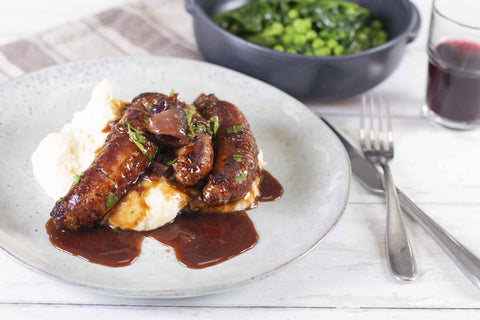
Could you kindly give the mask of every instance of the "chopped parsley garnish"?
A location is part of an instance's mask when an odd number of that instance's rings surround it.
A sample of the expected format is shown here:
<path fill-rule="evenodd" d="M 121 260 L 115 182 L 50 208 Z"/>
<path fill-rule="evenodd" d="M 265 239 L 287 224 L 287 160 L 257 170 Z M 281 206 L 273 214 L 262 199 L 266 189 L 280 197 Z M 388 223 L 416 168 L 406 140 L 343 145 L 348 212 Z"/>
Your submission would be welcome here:
<path fill-rule="evenodd" d="M 74 175 L 72 185 L 70 186 L 75 186 L 80 180 L 83 175 L 83 173 L 79 175 L 76 175 L 78 174 Z"/>
<path fill-rule="evenodd" d="M 217 132 L 219 127 L 219 119 L 217 115 L 216 115 L 207 120 L 210 126 L 211 130 L 213 133 L 214 136 Z"/>
<path fill-rule="evenodd" d="M 148 113 L 150 113 L 151 107 L 152 106 L 149 102 L 146 106 Z"/>
<path fill-rule="evenodd" d="M 63 199 L 63 197 L 59 198 L 57 201 L 56 199 L 56 203 L 58 203 L 62 201 Z"/>
<path fill-rule="evenodd" d="M 173 164 L 177 161 L 176 157 L 175 159 L 170 160 L 165 164 L 169 166 Z"/>
<path fill-rule="evenodd" d="M 235 155 L 237 154 L 233 155 L 233 159 L 237 162 L 241 162 L 243 157 L 241 156 L 243 155 Z"/>
<path fill-rule="evenodd" d="M 187 124 L 188 130 L 187 135 L 192 138 L 195 136 L 194 127 L 192 120 L 193 116 L 197 114 L 198 113 L 194 110 L 188 109 L 183 109 L 185 113 L 187 120 Z"/>
<path fill-rule="evenodd" d="M 143 154 L 147 156 L 150 161 L 152 161 L 154 157 L 155 156 L 147 152 L 146 143 L 146 134 L 142 131 L 137 130 L 131 126 L 128 122 L 122 122 L 118 124 L 121 125 L 127 125 L 129 138 L 140 150 Z"/>
<path fill-rule="evenodd" d="M 176 93 L 174 89 L 172 88 L 169 94 L 170 96 L 175 94 Z"/>
<path fill-rule="evenodd" d="M 197 114 L 197 111 L 189 109 L 183 109 L 187 117 L 187 122 L 191 122 L 193 116 Z"/>
<path fill-rule="evenodd" d="M 236 182 L 240 182 L 246 179 L 247 175 L 245 172 L 243 172 L 239 174 L 236 178 Z"/>
<path fill-rule="evenodd" d="M 206 131 L 206 129 L 205 125 L 201 124 L 195 124 L 197 125 L 193 125 L 193 131 L 196 133 L 202 132 Z"/>
<path fill-rule="evenodd" d="M 105 204 L 107 208 L 113 207 L 118 201 L 118 198 L 113 194 L 109 194 L 107 197 L 106 202 Z"/>
<path fill-rule="evenodd" d="M 238 124 L 227 128 L 227 133 L 232 133 L 243 132 L 243 128 L 241 124 Z"/>

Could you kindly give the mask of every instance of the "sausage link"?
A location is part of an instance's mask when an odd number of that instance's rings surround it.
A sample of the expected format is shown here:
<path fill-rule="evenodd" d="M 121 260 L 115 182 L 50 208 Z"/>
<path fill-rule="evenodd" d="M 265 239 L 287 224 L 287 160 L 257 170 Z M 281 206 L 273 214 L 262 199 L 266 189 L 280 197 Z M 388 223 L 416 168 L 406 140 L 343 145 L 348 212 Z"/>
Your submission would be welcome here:
<path fill-rule="evenodd" d="M 188 133 L 190 138 L 188 144 L 176 150 L 177 161 L 172 165 L 176 180 L 185 186 L 193 186 L 209 175 L 213 165 L 214 155 L 211 137 L 207 131 L 211 132 L 209 124 L 197 111 L 193 106 L 182 105 L 182 107 L 186 114 L 189 124 Z"/>
<path fill-rule="evenodd" d="M 103 218 L 116 202 L 122 198 L 134 184 L 148 166 L 155 155 L 157 148 L 145 131 L 145 119 L 148 115 L 145 109 L 137 105 L 127 109 L 121 119 L 112 129 L 101 151 L 90 166 L 84 172 L 77 184 L 71 187 L 66 196 L 56 203 L 50 214 L 57 229 L 66 230 L 75 230 L 81 227 L 88 226 Z M 134 135 L 135 129 L 138 134 Z M 132 136 L 136 143 L 132 141 Z"/>
<path fill-rule="evenodd" d="M 258 150 L 254 136 L 246 119 L 239 109 L 234 105 L 226 101 L 219 100 L 213 95 L 208 95 L 202 94 L 195 100 L 194 105 L 207 120 L 218 115 L 219 127 L 214 139 L 214 165 L 209 179 L 202 192 L 204 200 L 211 206 L 221 206 L 242 199 L 251 188 L 252 183 L 259 170 L 258 163 Z"/>
<path fill-rule="evenodd" d="M 211 171 L 213 164 L 213 147 L 211 139 L 208 133 L 202 132 L 194 137 L 190 143 L 176 151 L 177 159 L 173 166 L 176 180 L 185 186 L 193 186 L 206 177 Z"/>

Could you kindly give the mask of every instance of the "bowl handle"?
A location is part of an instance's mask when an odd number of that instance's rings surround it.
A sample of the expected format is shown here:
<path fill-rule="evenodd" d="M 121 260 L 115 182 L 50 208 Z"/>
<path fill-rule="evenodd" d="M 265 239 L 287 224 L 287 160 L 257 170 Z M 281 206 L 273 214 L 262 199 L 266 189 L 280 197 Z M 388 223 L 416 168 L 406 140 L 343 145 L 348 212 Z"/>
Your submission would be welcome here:
<path fill-rule="evenodd" d="M 408 43 L 412 42 L 413 41 L 417 38 L 421 24 L 421 19 L 419 11 L 417 7 L 411 2 L 409 2 L 410 7 L 412 14 L 412 18 L 411 23 L 409 27 L 408 34 Z"/>
<path fill-rule="evenodd" d="M 185 0 L 184 3 L 185 8 L 187 12 L 188 12 L 192 15 L 193 15 L 195 11 L 196 1 L 194 0 Z"/>

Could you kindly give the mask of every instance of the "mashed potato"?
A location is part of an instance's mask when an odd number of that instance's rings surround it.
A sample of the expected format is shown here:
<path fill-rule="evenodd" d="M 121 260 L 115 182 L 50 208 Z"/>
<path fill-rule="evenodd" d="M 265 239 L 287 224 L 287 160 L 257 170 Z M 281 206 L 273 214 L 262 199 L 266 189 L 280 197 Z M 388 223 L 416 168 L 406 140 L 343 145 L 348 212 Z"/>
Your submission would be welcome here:
<path fill-rule="evenodd" d="M 55 200 L 60 198 L 68 192 L 71 186 L 75 175 L 81 174 L 84 170 L 88 168 L 103 145 L 108 134 L 103 132 L 107 125 L 121 114 L 125 106 L 122 100 L 112 99 L 112 87 L 107 81 L 102 80 L 93 91 L 89 102 L 83 111 L 75 113 L 71 122 L 64 125 L 60 132 L 50 133 L 42 140 L 32 156 L 33 172 L 42 187 L 49 197 Z M 203 203 L 190 202 L 189 196 L 167 180 L 163 178 L 158 181 L 143 180 L 126 194 L 109 213 L 105 220 L 110 226 L 127 230 L 146 231 L 155 229 L 173 220 L 182 209 L 188 206 L 195 210 L 223 212 L 240 211 L 252 207 L 259 194 L 259 187 L 260 177 L 253 182 L 252 188 L 243 199 L 222 207 L 209 207 Z M 259 161 L 262 168 L 264 163 L 260 151 Z"/>
<path fill-rule="evenodd" d="M 155 229 L 173 220 L 179 212 L 188 204 L 188 196 L 163 178 L 158 181 L 143 180 L 136 186 L 130 190 L 112 210 L 107 217 L 107 222 L 110 226 L 127 230 L 145 231 Z"/>
<path fill-rule="evenodd" d="M 32 156 L 33 173 L 48 196 L 55 200 L 65 195 L 71 187 L 74 176 L 84 171 L 93 161 L 97 152 L 103 145 L 108 133 L 102 132 L 108 123 L 115 118 L 122 112 L 124 105 L 120 100 L 112 99 L 112 89 L 110 84 L 104 80 L 98 84 L 91 94 L 91 98 L 85 109 L 74 114 L 72 121 L 64 125 L 61 131 L 48 134 L 39 144 Z"/>

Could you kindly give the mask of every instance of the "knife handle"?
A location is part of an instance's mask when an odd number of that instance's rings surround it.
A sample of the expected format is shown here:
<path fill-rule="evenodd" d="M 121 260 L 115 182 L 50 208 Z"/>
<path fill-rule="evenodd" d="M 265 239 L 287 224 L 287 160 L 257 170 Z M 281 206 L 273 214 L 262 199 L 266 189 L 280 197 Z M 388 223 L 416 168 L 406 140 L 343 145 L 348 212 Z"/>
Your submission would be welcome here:
<path fill-rule="evenodd" d="M 427 230 L 437 243 L 464 273 L 466 277 L 472 281 L 474 285 L 480 288 L 480 260 L 464 246 L 433 220 L 416 205 L 402 192 L 397 187 L 397 192 L 400 203 L 403 210 L 426 230 Z"/>
<path fill-rule="evenodd" d="M 384 172 L 387 212 L 386 248 L 387 257 L 390 269 L 396 279 L 404 281 L 413 281 L 416 277 L 416 265 L 412 250 L 406 232 L 401 214 L 401 211 L 392 175 L 388 165 L 385 163 L 381 163 Z"/>

